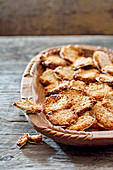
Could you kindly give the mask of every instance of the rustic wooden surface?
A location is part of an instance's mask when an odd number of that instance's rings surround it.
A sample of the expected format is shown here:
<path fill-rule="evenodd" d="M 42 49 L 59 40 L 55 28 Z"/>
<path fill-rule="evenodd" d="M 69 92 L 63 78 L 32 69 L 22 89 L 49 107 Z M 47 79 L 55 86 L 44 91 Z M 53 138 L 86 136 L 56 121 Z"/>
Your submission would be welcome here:
<path fill-rule="evenodd" d="M 89 34 L 98 34 L 113 35 L 113 0 L 31 0 L 25 0 L 27 1 L 19 0 L 0 0 L 0 35 L 60 35 L 67 35 L 65 34 L 75 35 L 80 34 L 78 35 Z"/>
<path fill-rule="evenodd" d="M 57 169 L 79 169 L 83 170 L 87 169 L 91 170 L 96 169 L 113 169 L 113 146 L 99 147 L 79 148 L 81 147 L 66 146 L 55 142 L 51 139 L 44 136 L 42 145 L 34 145 L 28 144 L 21 149 L 17 149 L 16 142 L 20 135 L 26 132 L 32 134 L 37 134 L 37 133 L 26 120 L 23 113 L 11 104 L 21 98 L 20 97 L 20 89 L 21 77 L 26 66 L 32 57 L 36 55 L 40 51 L 53 46 L 72 43 L 107 46 L 106 47 L 113 49 L 113 36 L 62 36 L 44 37 L 40 37 L 0 37 L 0 126 L 0 169 L 17 169 L 21 168 L 26 169 L 50 169 L 48 170 Z"/>

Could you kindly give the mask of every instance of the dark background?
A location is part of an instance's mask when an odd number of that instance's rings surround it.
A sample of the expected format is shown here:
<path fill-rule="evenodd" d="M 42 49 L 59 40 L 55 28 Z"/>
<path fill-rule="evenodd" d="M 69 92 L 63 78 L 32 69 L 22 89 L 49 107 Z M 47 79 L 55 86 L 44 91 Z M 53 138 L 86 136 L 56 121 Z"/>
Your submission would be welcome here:
<path fill-rule="evenodd" d="M 109 35 L 113 35 L 113 0 L 0 0 L 0 35 L 68 35 L 77 35 L 92 34 Z"/>

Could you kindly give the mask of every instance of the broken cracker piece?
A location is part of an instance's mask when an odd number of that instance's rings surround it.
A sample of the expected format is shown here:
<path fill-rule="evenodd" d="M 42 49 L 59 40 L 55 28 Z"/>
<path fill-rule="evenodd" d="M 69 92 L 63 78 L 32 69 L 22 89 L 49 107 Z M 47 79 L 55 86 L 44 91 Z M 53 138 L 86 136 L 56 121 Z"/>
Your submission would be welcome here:
<path fill-rule="evenodd" d="M 18 148 L 22 148 L 27 142 L 31 143 L 36 144 L 40 143 L 42 141 L 42 137 L 43 135 L 42 134 L 38 135 L 35 135 L 31 136 L 27 133 L 24 133 L 26 134 L 22 134 L 24 135 L 20 137 L 16 144 L 20 147 Z"/>
<path fill-rule="evenodd" d="M 19 108 L 25 112 L 26 113 L 40 113 L 42 110 L 42 105 L 38 104 L 37 103 L 30 100 L 26 98 L 25 100 L 21 99 L 23 100 L 18 100 L 18 101 L 13 103 L 13 105 L 17 107 L 18 108 Z"/>
<path fill-rule="evenodd" d="M 16 144 L 17 144 L 18 147 L 19 145 L 20 149 L 22 147 L 27 143 L 29 134 L 28 133 L 24 133 L 26 134 L 22 134 L 24 135 L 20 137 Z"/>
<path fill-rule="evenodd" d="M 30 143 L 37 144 L 41 142 L 42 140 L 43 135 L 41 134 L 37 135 L 28 136 L 28 142 Z"/>

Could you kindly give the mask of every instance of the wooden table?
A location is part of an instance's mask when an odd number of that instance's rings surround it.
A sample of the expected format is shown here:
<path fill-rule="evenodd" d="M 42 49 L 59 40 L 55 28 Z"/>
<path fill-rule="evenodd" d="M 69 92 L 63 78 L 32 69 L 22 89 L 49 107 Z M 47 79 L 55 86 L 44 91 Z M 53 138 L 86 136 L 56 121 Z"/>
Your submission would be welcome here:
<path fill-rule="evenodd" d="M 16 142 L 22 133 L 38 134 L 31 126 L 27 121 L 24 116 L 23 112 L 11 105 L 20 98 L 20 88 L 21 78 L 24 70 L 31 58 L 41 51 L 52 46 L 58 46 L 58 45 L 74 43 L 104 46 L 113 49 L 113 36 L 60 36 L 32 37 L 0 37 L 0 126 L 0 161 L 0 169 L 16 169 L 20 168 L 27 169 L 25 168 L 34 169 L 47 169 L 51 170 L 68 169 L 79 169 L 83 170 L 86 169 L 90 170 L 97 169 L 113 169 L 113 146 L 99 147 L 93 148 L 95 147 L 84 148 L 69 146 L 62 145 L 55 142 L 51 139 L 43 135 L 43 145 L 36 145 L 28 144 L 21 149 L 16 146 Z"/>

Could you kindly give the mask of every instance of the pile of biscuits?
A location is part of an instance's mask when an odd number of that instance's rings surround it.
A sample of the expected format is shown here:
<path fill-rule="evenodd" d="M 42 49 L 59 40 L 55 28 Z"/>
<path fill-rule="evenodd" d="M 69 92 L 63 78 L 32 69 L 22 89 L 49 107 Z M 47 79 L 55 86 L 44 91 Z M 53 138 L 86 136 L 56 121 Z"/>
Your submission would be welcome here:
<path fill-rule="evenodd" d="M 41 63 L 45 69 L 45 70 L 40 77 L 40 82 L 44 85 L 45 95 L 45 101 L 42 109 L 45 114 L 47 119 L 54 125 L 60 126 L 66 129 L 81 131 L 83 130 L 90 131 L 91 129 L 96 130 L 100 130 L 104 129 L 113 130 L 113 103 L 112 105 L 113 97 L 113 58 L 106 53 L 102 51 L 94 51 L 92 56 L 86 56 L 82 50 L 73 45 L 62 46 L 59 52 L 55 53 L 50 53 L 48 52 L 41 55 L 40 59 Z"/>

